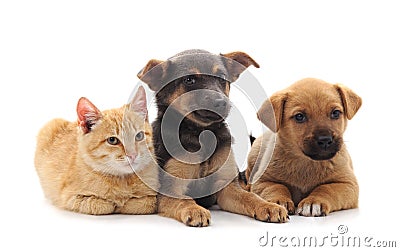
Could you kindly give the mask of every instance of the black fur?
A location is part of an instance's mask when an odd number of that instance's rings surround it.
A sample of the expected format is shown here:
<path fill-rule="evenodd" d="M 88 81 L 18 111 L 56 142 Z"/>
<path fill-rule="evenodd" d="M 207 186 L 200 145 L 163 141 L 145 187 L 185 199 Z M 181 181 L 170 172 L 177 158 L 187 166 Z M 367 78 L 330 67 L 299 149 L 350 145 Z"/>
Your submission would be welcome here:
<path fill-rule="evenodd" d="M 245 185 L 249 184 L 248 183 L 246 176 L 246 171 L 242 171 L 240 172 L 239 173 L 239 180 L 244 182 Z"/>
<path fill-rule="evenodd" d="M 199 137 L 200 133 L 206 130 L 212 131 L 215 136 L 216 136 L 217 142 L 216 150 L 224 146 L 231 147 L 231 136 L 229 130 L 223 121 L 204 127 L 186 118 L 184 118 L 180 125 L 179 133 L 180 143 L 184 149 L 190 152 L 197 152 L 200 148 Z M 178 143 L 176 139 L 162 139 L 161 130 L 161 123 L 164 113 L 163 106 L 159 111 L 158 116 L 152 124 L 153 130 L 153 141 L 155 144 L 155 153 L 158 159 L 158 165 L 163 168 L 167 161 L 172 158 L 171 154 L 179 156 Z M 216 198 L 214 194 L 207 197 L 195 199 L 198 204 L 204 207 L 210 207 L 216 203 Z M 202 188 L 195 185 L 190 185 L 186 194 L 186 195 L 191 196 L 192 192 L 201 193 Z M 163 135 L 167 137 L 172 136 L 172 132 L 176 130 L 175 128 L 169 128 L 167 124 L 163 131 Z M 162 141 L 166 141 L 176 143 L 176 145 L 169 149 L 171 153 L 167 151 Z M 160 184 L 163 187 L 174 186 L 170 183 L 163 178 L 160 178 L 165 182 Z M 177 120 L 182 116 L 177 111 L 168 115 L 176 116 Z M 207 187 L 206 189 L 213 185 L 202 185 Z M 164 190 L 168 191 L 168 188 L 162 188 L 162 192 Z M 201 170 L 199 174 L 203 173 Z M 205 143 L 206 147 L 207 143 Z"/>
<path fill-rule="evenodd" d="M 206 127 L 201 126 L 194 122 L 186 118 L 181 122 L 179 131 L 180 143 L 187 151 L 192 152 L 197 152 L 200 148 L 199 137 L 200 133 L 206 130 L 211 130 L 216 137 L 217 141 L 217 149 L 223 146 L 231 146 L 231 136 L 229 130 L 224 122 L 215 123 L 210 125 Z M 161 122 L 163 118 L 164 111 L 159 109 L 158 118 L 152 123 L 153 133 L 153 142 L 157 144 L 155 144 L 155 153 L 158 158 L 158 160 L 160 167 L 164 167 L 165 163 L 171 158 L 171 156 L 166 149 L 162 141 L 168 141 L 168 139 L 162 139 L 161 130 Z M 172 133 L 177 129 L 172 128 L 168 128 L 167 124 L 164 129 L 165 131 L 163 135 L 167 137 L 173 135 Z M 178 150 L 178 143 L 176 139 L 172 139 L 168 142 L 175 142 Z M 177 119 L 181 117 L 178 111 L 175 115 Z M 177 152 L 173 154 L 180 154 Z M 174 115 L 173 113 L 168 115 Z M 174 149 L 171 151 L 174 152 Z"/>
<path fill-rule="evenodd" d="M 256 139 L 256 137 L 254 137 L 251 133 L 249 136 L 249 137 L 251 145 L 251 147 Z"/>

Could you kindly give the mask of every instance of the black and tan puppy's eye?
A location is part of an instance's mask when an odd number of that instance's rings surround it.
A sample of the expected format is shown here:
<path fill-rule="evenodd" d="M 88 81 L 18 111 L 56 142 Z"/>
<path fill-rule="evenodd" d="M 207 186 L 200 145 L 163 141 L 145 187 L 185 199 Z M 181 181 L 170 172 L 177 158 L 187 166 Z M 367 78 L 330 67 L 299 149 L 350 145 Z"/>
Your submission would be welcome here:
<path fill-rule="evenodd" d="M 295 121 L 298 123 L 302 123 L 306 121 L 307 119 L 306 115 L 302 113 L 297 113 L 294 117 Z"/>
<path fill-rule="evenodd" d="M 116 145 L 120 143 L 119 139 L 115 137 L 111 137 L 107 138 L 107 143 L 111 145 Z"/>
<path fill-rule="evenodd" d="M 341 111 L 336 109 L 337 110 L 333 110 L 331 113 L 331 117 L 330 115 L 331 119 L 339 119 L 342 112 Z"/>
<path fill-rule="evenodd" d="M 196 80 L 197 79 L 193 76 L 185 76 L 187 77 L 183 77 L 183 82 L 187 85 L 191 85 L 195 84 Z"/>
<path fill-rule="evenodd" d="M 141 131 L 137 133 L 135 137 L 136 142 L 137 141 L 140 141 L 144 139 L 144 133 L 145 132 Z"/>

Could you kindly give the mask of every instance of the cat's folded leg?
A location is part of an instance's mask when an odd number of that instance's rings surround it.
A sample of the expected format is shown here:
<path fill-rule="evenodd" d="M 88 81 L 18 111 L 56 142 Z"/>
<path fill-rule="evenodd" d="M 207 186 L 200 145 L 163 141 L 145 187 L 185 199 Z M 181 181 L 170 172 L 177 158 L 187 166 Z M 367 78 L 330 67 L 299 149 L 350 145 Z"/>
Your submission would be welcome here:
<path fill-rule="evenodd" d="M 108 200 L 104 199 L 91 195 L 74 195 L 68 200 L 66 205 L 65 208 L 69 210 L 86 214 L 98 215 L 113 214 L 116 207 L 116 206 L 113 202 Z"/>
<path fill-rule="evenodd" d="M 116 208 L 115 212 L 117 213 L 126 214 L 151 214 L 156 213 L 157 207 L 157 201 L 156 196 L 143 196 L 145 197 L 135 198 L 131 198 L 121 207 Z"/>

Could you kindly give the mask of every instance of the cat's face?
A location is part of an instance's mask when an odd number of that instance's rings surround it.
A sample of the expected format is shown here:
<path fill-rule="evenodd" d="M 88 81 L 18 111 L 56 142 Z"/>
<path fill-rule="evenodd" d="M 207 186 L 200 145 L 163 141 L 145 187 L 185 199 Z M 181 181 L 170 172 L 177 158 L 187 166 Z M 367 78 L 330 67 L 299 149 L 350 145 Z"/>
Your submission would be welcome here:
<path fill-rule="evenodd" d="M 84 161 L 96 171 L 117 176 L 121 176 L 138 172 L 150 162 L 154 162 L 153 157 L 153 152 L 151 127 L 146 118 L 147 113 L 145 95 L 144 90 L 139 89 L 132 102 L 118 109 L 114 109 L 101 112 L 94 108 L 90 102 L 84 101 L 81 105 L 81 110 L 78 102 L 78 115 L 86 115 L 79 121 L 82 133 L 79 137 L 79 151 L 82 156 Z"/>

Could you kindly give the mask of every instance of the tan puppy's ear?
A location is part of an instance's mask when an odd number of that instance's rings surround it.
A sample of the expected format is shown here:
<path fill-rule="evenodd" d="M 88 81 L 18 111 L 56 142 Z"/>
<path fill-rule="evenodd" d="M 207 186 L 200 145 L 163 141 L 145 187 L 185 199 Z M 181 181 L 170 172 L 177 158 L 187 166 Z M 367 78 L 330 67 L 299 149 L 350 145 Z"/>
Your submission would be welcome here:
<path fill-rule="evenodd" d="M 168 61 L 164 61 L 153 59 L 151 59 L 146 65 L 137 75 L 138 78 L 144 82 L 149 85 L 150 89 L 154 91 L 158 91 L 161 87 L 162 85 L 162 81 L 165 75 L 166 71 L 168 67 Z"/>
<path fill-rule="evenodd" d="M 243 52 L 238 51 L 225 54 L 219 54 L 224 57 L 223 61 L 229 73 L 231 82 L 235 81 L 243 71 L 247 69 L 250 65 L 252 65 L 257 68 L 259 68 L 260 67 L 258 63 L 247 54 Z"/>
<path fill-rule="evenodd" d="M 267 126 L 270 130 L 277 133 L 282 123 L 284 109 L 284 105 L 287 99 L 288 95 L 286 92 L 279 92 L 274 94 L 271 97 L 263 103 L 257 114 L 259 120 Z"/>
<path fill-rule="evenodd" d="M 361 97 L 360 97 L 350 89 L 341 84 L 335 84 L 334 86 L 338 91 L 340 95 L 342 102 L 345 111 L 344 112 L 346 116 L 349 120 L 353 118 L 353 117 L 361 106 L 362 105 L 362 101 Z"/>

